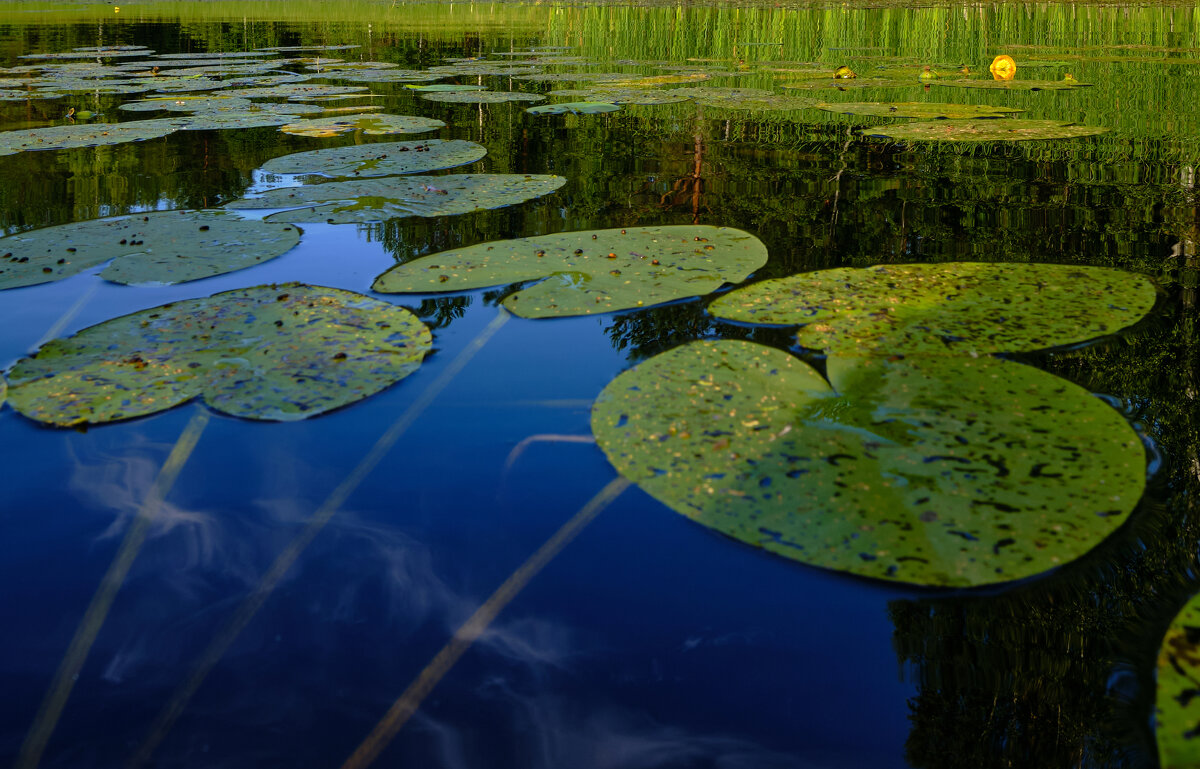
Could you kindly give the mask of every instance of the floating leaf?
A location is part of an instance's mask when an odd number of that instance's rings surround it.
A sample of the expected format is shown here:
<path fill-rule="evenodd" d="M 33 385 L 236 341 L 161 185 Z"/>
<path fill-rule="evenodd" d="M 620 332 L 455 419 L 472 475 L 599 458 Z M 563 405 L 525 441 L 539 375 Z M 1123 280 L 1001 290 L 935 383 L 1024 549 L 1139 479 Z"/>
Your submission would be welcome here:
<path fill-rule="evenodd" d="M 946 141 L 951 142 L 1051 140 L 1088 137 L 1106 133 L 1109 129 L 1101 127 L 1081 126 L 1053 120 L 1032 120 L 1016 119 L 990 120 L 978 121 L 941 121 L 919 122 L 872 127 L 860 130 L 864 135 L 897 140 L 916 141 Z"/>
<path fill-rule="evenodd" d="M 815 90 L 833 88 L 844 90 L 866 88 L 904 88 L 922 86 L 922 82 L 916 79 L 904 79 L 881 77 L 857 77 L 853 79 L 819 79 L 809 78 L 781 83 L 782 88 L 793 90 Z"/>
<path fill-rule="evenodd" d="M 293 283 L 233 290 L 210 297 L 176 302 L 114 319 L 44 345 L 34 357 L 20 360 L 10 372 L 10 404 L 30 418 L 60 426 L 106 422 L 153 414 L 200 396 L 215 410 L 249 419 L 291 421 L 319 414 L 368 397 L 415 371 L 432 345 L 430 332 L 410 311 L 348 291 Z"/>
<path fill-rule="evenodd" d="M 427 93 L 421 94 L 421 98 L 429 101 L 464 104 L 477 104 L 515 102 L 521 101 L 526 102 L 544 101 L 545 95 L 531 93 L 515 92 L 475 91 L 471 92 Z"/>
<path fill-rule="evenodd" d="M 334 77 L 341 81 L 363 83 L 401 83 L 428 82 L 440 79 L 447 76 L 445 74 L 403 69 L 395 69 L 379 70 L 367 69 L 369 70 L 353 71 L 340 70 L 328 74 L 327 77 Z"/>
<path fill-rule="evenodd" d="M 397 177 L 384 179 L 361 179 L 271 190 L 257 197 L 238 200 L 228 204 L 229 208 L 255 208 L 294 209 L 270 215 L 266 221 L 350 223 L 376 222 L 395 217 L 454 215 L 512 205 L 551 193 L 566 183 L 566 178 L 551 175 L 484 174 Z"/>
<path fill-rule="evenodd" d="M 815 100 L 799 97 L 784 95 L 762 89 L 742 88 L 724 88 L 688 87 L 670 90 L 671 95 L 685 96 L 700 105 L 716 108 L 761 111 L 782 111 L 809 108 L 819 104 Z"/>
<path fill-rule="evenodd" d="M 1193 597 L 1174 619 L 1165 634 L 1157 662 L 1156 735 L 1161 769 L 1192 769 L 1200 764 L 1200 732 L 1196 729 L 1200 721 L 1200 698 L 1195 697 L 1200 685 L 1200 597 Z"/>
<path fill-rule="evenodd" d="M 738 283 L 767 261 L 766 247 L 753 235 L 737 229 L 697 225 L 580 231 L 478 244 L 467 248 L 434 254 L 392 268 L 375 280 L 374 290 L 385 293 L 457 291 L 541 279 L 547 279 L 504 298 L 503 304 L 510 312 L 525 317 L 547 317 L 611 312 L 707 294 L 727 283 Z"/>
<path fill-rule="evenodd" d="M 981 105 L 973 105 L 909 102 L 850 102 L 818 104 L 818 108 L 830 112 L 860 116 L 933 119 L 965 119 L 1002 118 L 1009 114 L 1022 112 L 1022 109 Z"/>
<path fill-rule="evenodd" d="M 161 137 L 179 130 L 177 122 L 167 119 L 133 121 L 122 123 L 78 124 L 0 132 L 0 155 L 7 155 L 29 150 L 51 150 L 112 145 Z"/>
<path fill-rule="evenodd" d="M 613 81 L 606 84 L 614 89 L 643 88 L 663 85 L 689 83 L 702 81 L 710 79 L 708 74 L 701 73 L 639 77 L 620 81 Z"/>
<path fill-rule="evenodd" d="M 834 353 L 937 353 L 958 355 L 1026 351 L 1077 343 L 1115 332 L 1140 320 L 1153 307 L 1157 296 L 1155 285 L 1145 276 L 1104 267 L 1011 263 L 948 263 L 934 264 L 880 265 L 864 269 L 836 268 L 765 281 L 730 292 L 708 307 L 715 316 L 738 321 L 783 325 L 806 324 L 797 335 L 800 344 Z"/>
<path fill-rule="evenodd" d="M 435 84 L 431 85 L 405 85 L 406 89 L 422 92 L 455 92 L 478 91 L 486 90 L 485 86 L 473 85 L 443 84 Z"/>
<path fill-rule="evenodd" d="M 339 95 L 365 92 L 369 90 L 366 86 L 347 86 L 315 85 L 307 83 L 300 84 L 284 84 L 262 87 L 254 87 L 228 90 L 223 93 L 227 95 L 242 98 L 285 98 L 301 100 L 315 96 Z"/>
<path fill-rule="evenodd" d="M 245 114 L 265 113 L 281 115 L 297 115 L 323 113 L 324 109 L 316 105 L 289 103 L 256 103 L 246 99 L 207 95 L 190 97 L 176 96 L 145 99 L 121 104 L 118 109 L 135 112 L 162 111 L 189 113 L 201 115 L 228 114 L 232 113 Z"/>
<path fill-rule="evenodd" d="M 299 232 L 293 227 L 243 219 L 227 211 L 203 210 L 199 211 L 163 211 L 92 220 L 27 231 L 0 238 L 0 289 L 34 285 L 59 280 L 110 260 L 115 260 L 101 275 L 111 281 L 130 284 L 150 283 L 173 284 L 240 270 L 277 257 L 299 243 Z"/>
<path fill-rule="evenodd" d="M 269 160 L 261 167 L 264 172 L 276 174 L 311 174 L 329 177 L 346 177 L 353 176 L 370 177 L 417 173 L 460 166 L 475 162 L 485 156 L 486 150 L 482 145 L 462 140 L 425 140 L 408 142 L 391 142 L 323 149 L 287 155 Z"/>
<path fill-rule="evenodd" d="M 618 471 L 675 511 L 738 540 L 803 563 L 869 577 L 935 586 L 972 586 L 1028 577 L 1080 556 L 1118 527 L 1143 492 L 1145 452 L 1137 435 L 1117 412 L 1079 387 L 1034 368 L 997 358 L 828 358 L 831 386 L 806 364 L 780 350 L 742 341 L 704 341 L 685 344 L 621 374 L 604 390 L 593 407 L 592 426 L 598 442 Z"/>
<path fill-rule="evenodd" d="M 343 116 L 313 119 L 285 124 L 279 129 L 285 133 L 319 138 L 336 136 L 355 131 L 361 131 L 367 135 L 380 135 L 421 133 L 446 126 L 443 121 L 429 118 L 388 114 L 365 114 L 357 116 Z"/>
<path fill-rule="evenodd" d="M 952 80 L 936 80 L 933 84 L 940 87 L 975 88 L 1019 91 L 1066 90 L 1090 86 L 1091 84 L 1073 81 L 1020 80 L 976 80 L 972 79 Z"/>
<path fill-rule="evenodd" d="M 527 113 L 536 115 L 549 114 L 592 114 L 610 112 L 619 110 L 620 106 L 612 103 L 583 101 L 581 102 L 571 102 L 543 105 L 525 109 Z"/>
<path fill-rule="evenodd" d="M 515 75 L 515 79 L 536 82 L 597 82 L 601 83 L 615 81 L 628 80 L 630 76 L 626 73 L 597 73 L 574 72 L 570 73 L 544 73 Z"/>
<path fill-rule="evenodd" d="M 685 102 L 690 99 L 686 95 L 674 93 L 674 90 L 653 90 L 596 88 L 598 89 L 563 89 L 550 91 L 548 95 L 577 98 L 581 100 L 600 102 L 622 105 L 653 105 Z"/>

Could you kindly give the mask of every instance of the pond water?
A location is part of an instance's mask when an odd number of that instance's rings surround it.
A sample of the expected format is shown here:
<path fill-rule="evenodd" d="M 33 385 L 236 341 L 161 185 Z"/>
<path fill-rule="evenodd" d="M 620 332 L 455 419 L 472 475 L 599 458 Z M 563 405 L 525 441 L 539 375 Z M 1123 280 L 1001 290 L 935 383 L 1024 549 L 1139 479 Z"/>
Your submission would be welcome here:
<path fill-rule="evenodd" d="M 316 149 L 431 139 L 477 142 L 484 158 L 433 175 L 413 193 L 439 205 L 458 194 L 440 174 L 560 175 L 563 186 L 519 203 L 467 213 L 342 222 L 298 217 L 299 245 L 251 268 L 173 285 L 122 285 L 101 279 L 102 262 L 61 280 L 0 291 L 0 366 L 7 372 L 44 342 L 135 311 L 251 286 L 297 282 L 352 291 L 413 311 L 432 331 L 432 350 L 417 371 L 370 397 L 305 421 L 251 421 L 195 401 L 143 417 L 71 429 L 44 426 L 5 405 L 0 412 L 0 629 L 0 762 L 17 766 L 416 766 L 439 767 L 771 767 L 1156 766 L 1155 666 L 1166 627 L 1197 589 L 1200 536 L 1196 329 L 1200 80 L 1200 9 L 1193 6 L 979 5 L 926 8 L 779 7 L 749 8 L 357 3 L 135 3 L 121 7 L 20 2 L 0 9 L 0 78 L 101 78 L 62 86 L 59 98 L 2 97 L 0 132 L 181 117 L 182 113 L 118 109 L 154 93 L 101 93 L 94 83 L 124 79 L 92 59 L 20 59 L 92 46 L 147 46 L 102 63 L 207 83 L 314 75 L 304 85 L 366 85 L 368 96 L 305 103 L 435 119 L 445 125 L 421 134 L 308 136 L 280 131 L 278 123 L 171 131 L 142 141 L 87 146 L 0 155 L 0 226 L 5 234 L 120 214 L 217 207 L 300 181 L 260 170 L 272 158 Z M 1155 309 L 1122 333 L 1006 355 L 1099 395 L 1144 445 L 1146 489 L 1126 519 L 1083 556 L 1040 561 L 1029 577 L 925 586 L 813 567 L 731 539 L 678 514 L 638 485 L 627 488 L 592 434 L 591 405 L 618 374 L 693 340 L 748 340 L 794 354 L 824 372 L 831 360 L 797 343 L 794 327 L 720 319 L 705 296 L 582 316 L 525 319 L 500 308 L 513 283 L 447 293 L 373 293 L 373 280 L 390 267 L 451 248 L 569 231 L 695 224 L 739 228 L 760 239 L 769 256 L 749 282 L 838 267 L 940 262 L 1045 263 L 1118 269 L 1156 281 Z M 581 72 L 677 78 L 652 87 L 760 88 L 801 102 L 632 104 L 598 114 L 530 114 L 531 102 L 461 103 L 428 100 L 407 85 L 437 81 L 531 94 L 581 87 Z M 905 119 L 842 114 L 851 101 L 1012 107 L 1026 118 L 1108 129 L 1097 135 L 1037 141 L 900 141 L 874 136 Z M 423 70 L 478 56 L 492 69 L 382 82 L 316 57 Z M 987 64 L 1003 53 L 1017 61 L 1016 83 L 1088 83 L 1069 90 L 947 87 L 945 80 L 991 81 Z M 201 56 L 290 46 L 268 66 Z M 180 76 L 161 54 L 192 54 Z M 1030 324 L 1056 324 L 1054 304 Z M 843 64 L 860 77 L 833 81 Z M 917 78 L 928 64 L 943 83 Z M 547 78 L 518 79 L 507 65 Z M 71 123 L 67 109 L 98 115 Z"/>

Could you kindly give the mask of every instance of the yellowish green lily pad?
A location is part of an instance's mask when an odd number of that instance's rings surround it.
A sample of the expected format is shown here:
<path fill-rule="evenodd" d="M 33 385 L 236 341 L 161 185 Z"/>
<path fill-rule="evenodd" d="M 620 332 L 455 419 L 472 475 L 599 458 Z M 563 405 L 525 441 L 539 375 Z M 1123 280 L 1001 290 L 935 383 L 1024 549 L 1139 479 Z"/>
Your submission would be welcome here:
<path fill-rule="evenodd" d="M 585 101 L 581 102 L 569 102 L 544 105 L 528 108 L 524 111 L 530 114 L 538 115 L 549 114 L 595 114 L 616 111 L 620 109 L 619 105 L 606 102 L 596 102 Z"/>
<path fill-rule="evenodd" d="M 931 119 L 968 119 L 999 118 L 1024 111 L 1017 108 L 997 107 L 985 105 L 971 105 L 911 102 L 849 102 L 820 104 L 817 108 L 830 112 L 860 116 Z"/>
<path fill-rule="evenodd" d="M 863 135 L 909 141 L 944 141 L 951 142 L 1052 140 L 1088 137 L 1106 133 L 1108 128 L 1083 126 L 1052 120 L 1005 119 L 1001 120 L 967 120 L 918 122 L 874 127 L 862 130 Z"/>
<path fill-rule="evenodd" d="M 261 168 L 264 172 L 276 174 L 319 175 L 329 177 L 369 177 L 419 173 L 465 165 L 477 161 L 485 156 L 486 150 L 482 145 L 462 140 L 433 140 L 379 143 L 322 149 L 282 156 L 268 161 Z"/>
<path fill-rule="evenodd" d="M 44 345 L 33 357 L 20 360 L 9 374 L 9 401 L 22 415 L 57 426 L 102 423 L 156 413 L 200 396 L 217 411 L 248 419 L 285 421 L 307 418 L 366 398 L 415 371 L 431 347 L 431 333 L 410 311 L 349 291 L 291 283 L 234 290 L 204 298 L 181 301 L 113 319 Z"/>
<path fill-rule="evenodd" d="M 949 80 L 941 79 L 932 82 L 935 86 L 948 87 L 998 90 L 1021 91 L 1058 90 L 1070 90 L 1076 88 L 1088 87 L 1092 84 L 1075 81 L 1021 80 L 1003 80 L 961 79 Z"/>
<path fill-rule="evenodd" d="M 767 261 L 767 249 L 756 237 L 738 229 L 698 225 L 685 225 L 570 232 L 478 244 L 467 248 L 430 255 L 389 269 L 375 281 L 374 290 L 385 293 L 458 291 L 533 280 L 542 281 L 504 298 L 503 304 L 511 313 L 526 317 L 548 317 L 602 313 L 645 306 L 711 293 L 727 283 L 738 283 Z"/>
<path fill-rule="evenodd" d="M 1186 604 L 1167 629 L 1158 658 L 1156 710 L 1156 735 L 1161 769 L 1192 769 L 1200 764 L 1200 663 L 1200 596 L 1193 598 Z"/>
<path fill-rule="evenodd" d="M 364 135 L 379 135 L 421 133 L 446 126 L 443 121 L 429 118 L 388 114 L 364 114 L 353 116 L 340 116 L 299 121 L 283 125 L 280 130 L 285 133 L 320 138 L 336 136 L 360 130 Z"/>
<path fill-rule="evenodd" d="M 485 86 L 473 85 L 449 84 L 434 84 L 430 85 L 406 85 L 405 89 L 421 92 L 457 92 L 480 91 L 486 90 Z"/>
<path fill-rule="evenodd" d="M 625 372 L 608 385 L 593 406 L 592 427 L 599 444 L 619 472 L 673 510 L 737 540 L 802 563 L 868 577 L 941 587 L 984 585 L 1032 576 L 1081 556 L 1118 527 L 1140 498 L 1144 487 L 1145 459 L 1141 439 L 1115 410 L 1077 386 L 1029 366 L 990 357 L 828 358 L 829 381 L 797 358 L 773 348 L 742 341 L 703 341 L 685 344 Z"/>
<path fill-rule="evenodd" d="M 540 94 L 516 92 L 478 91 L 470 92 L 444 92 L 422 93 L 421 98 L 428 101 L 463 104 L 483 104 L 513 102 L 532 102 L 543 101 L 546 97 Z"/>
<path fill-rule="evenodd" d="M 430 217 L 461 214 L 513 205 L 551 193 L 567 182 L 564 177 L 552 175 L 489 174 L 462 174 L 458 175 L 394 177 L 383 179 L 360 179 L 270 190 L 257 197 L 240 199 L 227 204 L 230 208 L 253 209 L 290 209 L 266 217 L 267 221 L 293 222 L 363 223 L 410 216 Z"/>
<path fill-rule="evenodd" d="M 654 105 L 686 102 L 690 98 L 683 94 L 677 94 L 672 90 L 653 90 L 597 88 L 595 89 L 563 89 L 550 91 L 548 95 L 566 97 L 595 102 L 604 102 L 621 105 Z"/>
<path fill-rule="evenodd" d="M 129 284 L 172 284 L 201 279 L 250 267 L 284 254 L 299 242 L 299 234 L 295 227 L 243 219 L 228 211 L 204 210 L 196 211 L 162 211 L 91 220 L 22 232 L 0 238 L 0 290 L 59 280 L 105 262 L 113 261 L 100 275 L 113 282 Z"/>
<path fill-rule="evenodd" d="M 1104 267 L 1014 263 L 946 263 L 934 264 L 880 265 L 868 268 L 836 268 L 765 281 L 733 291 L 710 304 L 709 311 L 721 318 L 754 323 L 788 325 L 805 324 L 798 333 L 799 344 L 840 354 L 908 353 L 961 355 L 1027 351 L 1077 343 L 1114 333 L 1138 321 L 1152 308 L 1158 296 L 1154 283 L 1145 276 Z"/>

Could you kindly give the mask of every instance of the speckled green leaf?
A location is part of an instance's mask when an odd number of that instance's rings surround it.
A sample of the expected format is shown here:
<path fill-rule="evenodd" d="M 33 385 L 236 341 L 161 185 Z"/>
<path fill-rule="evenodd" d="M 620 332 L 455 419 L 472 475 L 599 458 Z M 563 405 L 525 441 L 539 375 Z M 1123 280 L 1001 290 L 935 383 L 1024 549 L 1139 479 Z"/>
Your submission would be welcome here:
<path fill-rule="evenodd" d="M 485 86 L 475 85 L 447 84 L 433 84 L 431 85 L 409 85 L 405 86 L 406 89 L 420 92 L 459 92 L 482 91 L 486 90 Z"/>
<path fill-rule="evenodd" d="M 526 317 L 548 317 L 611 312 L 707 294 L 727 283 L 738 283 L 767 261 L 767 249 L 756 237 L 739 229 L 696 225 L 578 231 L 479 244 L 463 249 L 433 254 L 392 268 L 375 280 L 374 290 L 386 293 L 456 291 L 546 278 L 505 298 L 502 304 L 513 313 Z"/>
<path fill-rule="evenodd" d="M 1156 709 L 1156 735 L 1161 769 L 1193 769 L 1200 764 L 1200 695 L 1200 649 L 1200 596 L 1195 596 L 1186 604 L 1167 629 L 1158 658 Z"/>
<path fill-rule="evenodd" d="M 960 79 L 952 80 L 940 79 L 930 82 L 934 86 L 1017 91 L 1060 90 L 1070 90 L 1076 88 L 1088 87 L 1092 84 L 1085 83 L 1062 81 L 1009 80 Z"/>
<path fill-rule="evenodd" d="M 326 137 L 340 135 L 358 130 L 367 135 L 380 135 L 421 133 L 446 126 L 443 121 L 430 118 L 389 114 L 364 114 L 356 115 L 331 117 L 292 122 L 282 126 L 280 130 L 286 133 L 314 137 Z"/>
<path fill-rule="evenodd" d="M 133 121 L 122 123 L 79 123 L 68 125 L 0 132 L 0 155 L 8 155 L 24 151 L 65 149 L 119 144 L 156 138 L 178 131 L 177 122 L 167 119 Z"/>
<path fill-rule="evenodd" d="M 606 102 L 585 102 L 571 102 L 543 105 L 527 108 L 526 112 L 533 115 L 554 114 L 595 114 L 616 111 L 620 109 L 619 105 Z"/>
<path fill-rule="evenodd" d="M 1004 119 L 971 121 L 966 120 L 918 122 L 874 127 L 860 131 L 865 135 L 876 137 L 910 141 L 945 141 L 950 142 L 1051 140 L 1088 137 L 1106 133 L 1108 128 L 1083 126 L 1051 120 Z"/>
<path fill-rule="evenodd" d="M 515 79 L 536 82 L 594 82 L 599 83 L 626 80 L 630 77 L 628 73 L 604 73 L 570 72 L 568 73 L 543 73 L 514 75 Z"/>
<path fill-rule="evenodd" d="M 155 413 L 200 396 L 217 411 L 250 419 L 290 421 L 316 415 L 366 398 L 413 372 L 431 347 L 430 331 L 405 309 L 348 291 L 295 284 L 231 290 L 212 297 L 182 301 L 120 317 L 44 345 L 34 357 L 20 360 L 9 374 L 11 405 L 31 419 L 62 426 L 113 421 Z"/>
<path fill-rule="evenodd" d="M 1011 263 L 946 263 L 938 264 L 880 265 L 868 268 L 836 268 L 765 281 L 730 292 L 709 306 L 712 314 L 732 320 L 782 325 L 805 324 L 797 334 L 800 344 L 837 353 L 890 352 L 955 355 L 1026 351 L 1077 343 L 1115 332 L 1140 320 L 1152 308 L 1158 296 L 1154 284 L 1146 276 L 1093 266 Z"/>
<path fill-rule="evenodd" d="M 276 174 L 318 175 L 329 177 L 370 177 L 417 173 L 460 166 L 475 162 L 485 156 L 486 150 L 482 145 L 463 140 L 447 141 L 432 139 L 420 141 L 379 143 L 322 149 L 282 156 L 268 161 L 260 168 L 265 172 Z"/>
<path fill-rule="evenodd" d="M 1117 412 L 1075 385 L 1034 368 L 997 358 L 828 358 L 831 385 L 805 363 L 780 350 L 742 341 L 704 341 L 685 344 L 623 373 L 607 387 L 593 406 L 592 427 L 599 444 L 620 472 L 670 508 L 735 539 L 803 563 L 869 577 L 935 586 L 973 586 L 1028 577 L 1076 558 L 1116 529 L 1143 493 L 1145 460 L 1141 440 Z"/>
<path fill-rule="evenodd" d="M 545 96 L 533 93 L 484 91 L 475 91 L 471 92 L 460 92 L 422 93 L 421 98 L 425 100 L 445 103 L 468 104 L 483 104 L 513 102 L 535 102 L 544 100 Z"/>
<path fill-rule="evenodd" d="M 860 116 L 873 116 L 903 118 L 938 119 L 965 119 L 1000 118 L 1012 113 L 1020 113 L 1022 109 L 981 105 L 969 105 L 913 102 L 851 102 L 822 104 L 817 108 L 830 112 Z"/>
<path fill-rule="evenodd" d="M 234 89 L 224 92 L 228 95 L 241 98 L 287 98 L 300 100 L 314 96 L 336 95 L 365 92 L 369 90 L 366 86 L 348 86 L 316 85 L 305 83 L 297 84 L 283 84 L 271 86 Z"/>
<path fill-rule="evenodd" d="M 61 279 L 112 259 L 113 263 L 100 275 L 113 282 L 132 284 L 173 284 L 240 270 L 272 259 L 295 247 L 300 235 L 294 227 L 243 219 L 231 212 L 216 210 L 195 211 L 162 211 L 85 221 L 23 232 L 0 238 L 0 289 L 33 285 Z"/>
<path fill-rule="evenodd" d="M 271 190 L 257 197 L 238 200 L 227 205 L 232 208 L 265 208 L 292 209 L 268 216 L 267 221 L 302 222 L 358 223 L 381 221 L 395 217 L 420 216 L 428 217 L 460 214 L 512 205 L 551 193 L 563 185 L 567 179 L 553 175 L 482 174 L 462 174 L 458 175 L 394 177 L 383 179 L 358 179 Z"/>
<path fill-rule="evenodd" d="M 604 88 L 594 89 L 563 89 L 550 91 L 548 95 L 566 97 L 589 101 L 604 102 L 622 105 L 652 105 L 678 103 L 690 100 L 687 96 L 682 94 L 676 94 L 671 90 L 616 89 Z"/>

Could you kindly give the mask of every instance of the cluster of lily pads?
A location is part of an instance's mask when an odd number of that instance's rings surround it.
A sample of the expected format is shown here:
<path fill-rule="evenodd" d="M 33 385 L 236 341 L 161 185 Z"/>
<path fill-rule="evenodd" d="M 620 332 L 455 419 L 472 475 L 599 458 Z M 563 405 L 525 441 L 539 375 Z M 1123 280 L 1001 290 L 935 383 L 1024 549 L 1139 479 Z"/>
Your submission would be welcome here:
<path fill-rule="evenodd" d="M 782 350 L 747 342 L 707 339 L 682 345 L 619 375 L 596 400 L 591 423 L 598 442 L 617 470 L 669 507 L 730 537 L 803 563 L 869 577 L 938 586 L 970 586 L 1027 577 L 1081 555 L 1120 524 L 1141 496 L 1145 470 L 1141 440 L 1119 414 L 1090 394 L 1043 371 L 996 356 L 1082 342 L 1135 324 L 1157 300 L 1155 286 L 1140 276 L 1094 267 L 1016 264 L 941 264 L 827 270 L 739 287 L 708 306 L 715 317 L 739 323 L 797 326 L 796 345 L 825 352 L 823 371 Z M 311 416 L 364 398 L 413 372 L 431 347 L 431 332 L 412 313 L 383 301 L 339 289 L 287 284 L 242 289 L 134 313 L 49 343 L 9 371 L 7 399 L 21 414 L 58 426 L 141 417 L 198 397 L 225 413 L 254 419 L 287 420 Z M 0 238 L 0 290 L 57 280 L 107 263 L 100 277 L 123 284 L 169 284 L 230 272 L 280 256 L 300 242 L 300 224 L 372 222 L 399 216 L 440 216 L 510 205 L 552 193 L 567 180 L 551 175 L 425 174 L 479 162 L 486 150 L 473 142 L 426 139 L 319 149 L 272 159 L 260 171 L 277 185 L 218 210 L 149 212 L 51 227 Z M 744 281 L 767 261 L 766 247 L 750 233 L 706 224 L 571 232 L 486 243 L 426 256 L 387 270 L 371 286 L 378 293 L 432 293 L 521 284 L 502 304 L 518 317 L 546 318 L 630 310 L 707 294 Z M 703 104 L 776 103 L 772 92 L 685 86 L 662 92 L 647 86 L 696 82 L 705 72 L 678 72 L 669 75 L 608 80 L 607 87 L 681 96 Z M 312 137 L 348 130 L 390 135 L 430 130 L 437 122 L 409 116 L 363 113 L 287 124 Z M 246 86 L 224 97 L 190 96 L 170 106 L 216 116 L 243 115 L 251 99 L 291 93 L 279 84 Z M 863 114 L 990 118 L 983 124 L 1014 124 L 1003 109 L 861 104 Z M 541 55 L 495 61 L 459 61 L 449 68 L 532 69 Z M 359 61 L 343 70 L 359 76 L 395 69 Z M 489 93 L 471 88 L 441 87 L 423 95 Z M 326 73 L 344 63 L 313 59 L 307 65 Z M 244 209 L 271 210 L 263 219 L 242 219 Z M 143 100 L 127 104 L 133 112 L 160 106 Z"/>
<path fill-rule="evenodd" d="M 595 72 L 596 63 L 555 50 L 501 53 L 492 58 L 454 59 L 427 69 L 405 69 L 393 63 L 334 58 L 301 54 L 342 53 L 348 49 L 273 49 L 215 54 L 156 54 L 138 45 L 27 55 L 31 63 L 0 70 L 0 101 L 72 98 L 79 94 L 141 96 L 118 106 L 119 114 L 168 113 L 151 119 L 126 121 L 69 108 L 70 124 L 0 132 L 0 155 L 30 150 L 94 146 L 155 138 L 177 131 L 276 126 L 289 133 L 315 137 L 336 136 L 350 131 L 387 132 L 391 123 L 421 121 L 433 128 L 441 121 L 406 116 L 364 115 L 379 107 L 366 104 L 330 108 L 328 102 L 370 96 L 370 84 L 401 83 L 425 100 L 449 104 L 484 104 L 543 101 L 548 96 L 569 99 L 527 108 L 530 115 L 614 112 L 624 105 L 649 105 L 688 102 L 717 109 L 761 111 L 823 110 L 847 114 L 919 119 L 864 131 L 866 135 L 905 140 L 975 141 L 1071 138 L 1099 134 L 1105 129 L 1014 118 L 1017 109 L 915 102 L 828 102 L 818 97 L 826 89 L 939 87 L 996 88 L 1008 90 L 1068 90 L 1086 86 L 1068 75 L 1061 80 L 1015 80 L 1016 62 L 998 56 L 988 79 L 972 76 L 966 66 L 951 77 L 928 65 L 881 66 L 860 75 L 843 66 L 835 69 L 807 62 L 777 62 L 751 67 L 743 63 L 613 62 L 629 71 Z M 480 85 L 440 82 L 454 78 L 571 85 L 544 93 L 492 89 Z M 782 90 L 711 86 L 707 80 L 739 78 L 751 74 L 778 77 Z M 646 69 L 666 70 L 669 74 L 645 74 Z"/>

